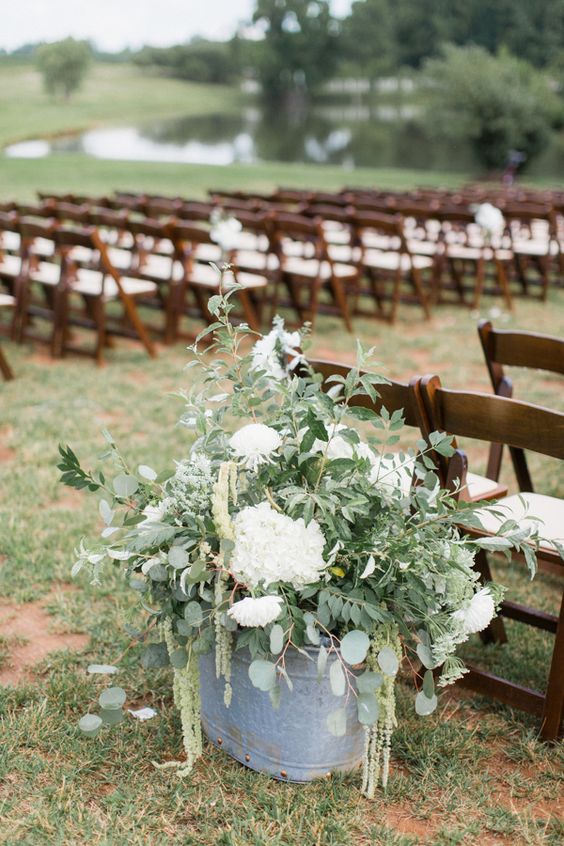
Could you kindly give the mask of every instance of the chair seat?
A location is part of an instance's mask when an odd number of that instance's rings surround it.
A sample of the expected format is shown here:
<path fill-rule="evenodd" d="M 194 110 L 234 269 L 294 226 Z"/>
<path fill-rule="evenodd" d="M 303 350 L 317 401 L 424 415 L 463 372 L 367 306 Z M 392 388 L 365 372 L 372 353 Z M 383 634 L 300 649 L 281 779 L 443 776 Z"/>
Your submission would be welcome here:
<path fill-rule="evenodd" d="M 17 252 L 20 248 L 20 237 L 17 232 L 3 231 L 0 235 L 0 249 L 9 251 L 10 252 Z"/>
<path fill-rule="evenodd" d="M 49 258 L 55 254 L 55 245 L 53 240 L 41 237 L 37 237 L 33 242 L 31 249 L 31 253 L 36 256 Z"/>
<path fill-rule="evenodd" d="M 39 262 L 39 265 L 30 272 L 29 277 L 30 281 L 49 286 L 56 286 L 60 280 L 60 267 L 57 265 L 50 262 Z"/>
<path fill-rule="evenodd" d="M 180 281 L 183 275 L 182 268 L 179 262 L 170 257 L 152 254 L 144 256 L 143 264 L 140 269 L 140 275 L 151 280 L 167 282 L 171 280 Z"/>
<path fill-rule="evenodd" d="M 189 284 L 200 286 L 212 289 L 218 289 L 220 281 L 217 271 L 209 265 L 201 264 L 195 264 L 189 277 Z M 237 272 L 237 283 L 246 288 L 263 288 L 267 286 L 268 280 L 259 274 L 242 272 Z M 223 276 L 222 285 L 226 290 L 234 285 L 234 274 L 230 271 L 226 271 Z"/>
<path fill-rule="evenodd" d="M 330 257 L 333 261 L 345 264 L 355 264 L 360 261 L 361 257 L 360 248 L 344 244 L 330 244 L 328 246 L 328 252 Z"/>
<path fill-rule="evenodd" d="M 277 269 L 279 265 L 277 257 L 273 253 L 251 250 L 240 250 L 235 253 L 234 260 L 238 268 L 246 269 L 248 268 L 254 271 L 273 271 Z"/>
<path fill-rule="evenodd" d="M 0 293 L 0 308 L 7 308 L 15 306 L 15 298 L 8 294 Z"/>
<path fill-rule="evenodd" d="M 410 252 L 415 255 L 420 255 L 432 257 L 436 255 L 439 251 L 439 244 L 435 242 L 416 239 L 409 239 L 407 242 Z"/>
<path fill-rule="evenodd" d="M 195 246 L 194 255 L 197 261 L 204 262 L 211 262 L 218 263 L 222 261 L 222 250 L 218 245 L 210 243 L 202 243 Z"/>
<path fill-rule="evenodd" d="M 524 239 L 522 240 L 515 239 L 512 246 L 514 254 L 532 256 L 536 257 L 549 256 L 554 256 L 558 254 L 558 247 L 556 243 L 545 240 Z"/>
<path fill-rule="evenodd" d="M 128 249 L 116 247 L 107 247 L 107 253 L 108 257 L 114 267 L 121 271 L 125 271 L 131 269 L 132 259 L 132 253 Z"/>
<path fill-rule="evenodd" d="M 473 261 L 478 261 L 482 258 L 487 261 L 492 261 L 494 258 L 494 251 L 488 247 L 482 249 L 478 247 L 454 244 L 450 244 L 447 251 L 447 256 L 452 259 L 466 260 Z M 495 249 L 495 256 L 498 260 L 507 262 L 513 260 L 513 251 L 505 249 Z"/>
<path fill-rule="evenodd" d="M 370 249 L 386 251 L 399 249 L 400 245 L 400 239 L 396 236 L 383 235 L 376 232 L 367 231 L 363 231 L 361 236 L 362 243 L 365 248 Z"/>
<path fill-rule="evenodd" d="M 424 256 L 401 254 L 394 252 L 380 252 L 376 250 L 367 250 L 364 255 L 362 263 L 364 267 L 387 270 L 396 270 L 400 269 L 404 272 L 409 272 L 412 268 L 421 269 L 426 269 L 432 267 L 433 263 L 432 259 Z"/>
<path fill-rule="evenodd" d="M 103 272 L 87 269 L 80 269 L 75 280 L 71 284 L 72 290 L 86 296 L 99 297 L 103 295 L 104 300 L 118 299 L 119 293 L 118 285 L 111 276 L 104 276 Z M 131 296 L 155 294 L 158 286 L 153 282 L 146 280 L 130 277 L 120 277 L 121 285 L 124 292 Z"/>
<path fill-rule="evenodd" d="M 358 272 L 356 268 L 350 264 L 338 263 L 331 264 L 325 260 L 321 262 L 316 259 L 307 259 L 291 256 L 284 258 L 282 267 L 283 271 L 291 275 L 301 276 L 314 279 L 320 277 L 323 279 L 329 279 L 333 275 L 340 278 L 356 278 Z"/>
<path fill-rule="evenodd" d="M 536 493 L 524 492 L 520 494 L 507 496 L 499 500 L 496 504 L 480 510 L 479 514 L 485 533 L 490 534 L 496 532 L 505 520 L 513 519 L 523 528 L 538 527 L 539 535 L 542 539 L 541 549 L 553 551 L 552 541 L 557 541 L 564 544 L 564 500 L 554 497 Z M 501 512 L 502 516 L 498 516 L 494 513 L 494 509 Z M 536 521 L 530 518 L 538 518 L 541 522 Z"/>
<path fill-rule="evenodd" d="M 485 498 L 492 494 L 499 489 L 499 483 L 484 476 L 468 472 L 466 476 L 466 481 L 468 498 L 475 501 Z"/>
<path fill-rule="evenodd" d="M 11 278 L 15 278 L 20 274 L 21 266 L 21 260 L 19 256 L 5 254 L 0 257 L 0 276 L 7 276 Z"/>

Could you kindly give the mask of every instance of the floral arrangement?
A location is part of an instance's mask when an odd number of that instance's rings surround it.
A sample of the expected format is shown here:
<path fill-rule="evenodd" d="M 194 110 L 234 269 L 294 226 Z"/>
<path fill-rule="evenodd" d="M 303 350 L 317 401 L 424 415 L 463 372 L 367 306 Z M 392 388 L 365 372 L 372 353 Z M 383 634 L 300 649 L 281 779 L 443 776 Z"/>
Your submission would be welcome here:
<path fill-rule="evenodd" d="M 99 545 L 79 547 L 73 574 L 88 566 L 97 584 L 108 562 L 123 568 L 132 588 L 138 592 L 158 638 L 146 646 L 141 660 L 146 667 L 173 666 L 175 700 L 180 711 L 186 757 L 181 772 L 188 773 L 202 749 L 199 709 L 199 655 L 214 650 L 217 676 L 223 678 L 225 704 L 231 701 L 231 659 L 235 649 L 250 650 L 249 679 L 277 705 L 282 685 L 293 686 L 286 669 L 287 650 L 316 646 L 319 676 L 328 673 L 335 702 L 327 727 L 337 736 L 347 732 L 344 697 L 356 697 L 358 719 L 365 729 L 363 792 L 369 798 L 388 777 L 391 737 L 396 722 L 394 689 L 404 658 L 416 681 L 415 710 L 424 717 L 437 708 L 436 688 L 452 683 L 465 672 L 456 647 L 489 624 L 504 593 L 500 585 L 482 585 L 472 563 L 478 547 L 507 551 L 512 545 L 525 550 L 532 569 L 534 533 L 507 521 L 497 537 L 471 540 L 459 527 L 480 524 L 476 506 L 459 505 L 439 485 L 430 453 L 451 454 L 451 437 L 436 432 L 413 451 L 395 453 L 403 416 L 353 404 L 356 396 L 367 396 L 376 402 L 383 377 L 367 373 L 371 354 L 358 345 L 358 363 L 347 376 L 333 375 L 329 391 L 306 361 L 307 331 L 289 333 L 278 317 L 269 335 L 257 337 L 247 326 L 232 326 L 230 294 L 211 298 L 209 306 L 217 321 L 200 335 L 188 366 L 200 372 L 189 392 L 182 394 L 186 407 L 182 422 L 195 436 L 171 472 L 160 473 L 145 465 L 131 470 L 107 431 L 108 461 L 114 468 L 112 474 L 84 471 L 70 447 L 60 447 L 63 483 L 101 493 L 100 513 L 105 525 Z M 100 696 L 101 713 L 83 716 L 80 728 L 94 736 L 103 723 L 117 722 L 126 693 L 112 686 Z M 213 332 L 211 345 L 201 354 L 198 341 Z M 93 665 L 92 672 L 113 672 L 113 666 Z"/>

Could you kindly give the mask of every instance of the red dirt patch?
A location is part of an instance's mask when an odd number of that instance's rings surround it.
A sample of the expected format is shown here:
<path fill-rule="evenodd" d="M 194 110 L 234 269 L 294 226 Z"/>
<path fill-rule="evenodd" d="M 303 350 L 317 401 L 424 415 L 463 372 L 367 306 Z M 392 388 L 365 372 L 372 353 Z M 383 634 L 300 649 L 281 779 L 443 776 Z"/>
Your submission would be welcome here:
<path fill-rule="evenodd" d="M 82 507 L 83 501 L 83 494 L 79 491 L 75 489 L 66 489 L 63 494 L 49 506 L 50 510 L 64 510 L 77 511 Z"/>
<path fill-rule="evenodd" d="M 32 677 L 32 668 L 52 652 L 66 649 L 71 650 L 80 650 L 88 644 L 89 638 L 86 634 L 70 633 L 56 633 L 49 630 L 54 619 L 46 611 L 44 607 L 54 596 L 50 595 L 41 601 L 18 605 L 10 603 L 0 602 L 0 636 L 6 638 L 9 651 L 9 657 L 6 664 L 0 668 L 0 685 L 9 685 L 16 686 Z M 9 642 L 13 637 L 14 643 Z"/>
<path fill-rule="evenodd" d="M 11 438 L 14 430 L 10 427 L 5 427 L 0 430 L 0 463 L 9 462 L 15 457 L 15 450 L 7 445 Z"/>

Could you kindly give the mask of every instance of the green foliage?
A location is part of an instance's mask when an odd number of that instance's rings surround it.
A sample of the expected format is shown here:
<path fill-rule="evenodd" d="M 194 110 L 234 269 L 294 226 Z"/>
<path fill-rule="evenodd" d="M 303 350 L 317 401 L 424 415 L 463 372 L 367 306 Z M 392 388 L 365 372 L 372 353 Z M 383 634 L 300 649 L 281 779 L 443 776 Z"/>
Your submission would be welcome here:
<path fill-rule="evenodd" d="M 91 49 L 87 42 L 67 38 L 61 41 L 43 45 L 37 50 L 37 65 L 43 76 L 46 91 L 53 96 L 61 95 L 68 100 L 73 93 L 79 88 L 87 73 L 91 60 Z"/>
<path fill-rule="evenodd" d="M 391 72 L 396 68 L 396 48 L 394 33 L 393 9 L 388 0 L 356 0 L 352 3 L 350 14 L 343 21 L 339 44 L 342 61 L 346 62 L 348 71 L 362 78 L 367 77 L 372 81 L 379 77 Z"/>
<path fill-rule="evenodd" d="M 328 0 L 257 0 L 253 21 L 264 27 L 265 39 L 258 42 L 255 51 L 256 71 L 266 99 L 277 102 L 293 93 L 300 92 L 307 95 L 314 94 L 324 82 L 331 78 L 338 64 L 338 22 L 332 17 Z"/>
<path fill-rule="evenodd" d="M 133 62 L 140 67 L 157 68 L 175 78 L 203 83 L 226 84 L 233 82 L 240 73 L 237 52 L 232 42 L 216 42 L 203 39 L 195 39 L 189 43 L 166 47 L 145 47 L 133 56 Z"/>
<path fill-rule="evenodd" d="M 562 107 L 549 86 L 548 80 L 525 62 L 504 52 L 494 57 L 481 47 L 457 47 L 450 45 L 444 48 L 443 57 L 431 60 L 426 64 L 425 77 L 429 104 L 428 115 L 429 128 L 439 136 L 470 142 L 477 158 L 484 165 L 491 168 L 500 168 L 505 164 L 508 152 L 513 149 L 525 152 L 529 160 L 540 153 L 547 142 L 551 127 Z"/>

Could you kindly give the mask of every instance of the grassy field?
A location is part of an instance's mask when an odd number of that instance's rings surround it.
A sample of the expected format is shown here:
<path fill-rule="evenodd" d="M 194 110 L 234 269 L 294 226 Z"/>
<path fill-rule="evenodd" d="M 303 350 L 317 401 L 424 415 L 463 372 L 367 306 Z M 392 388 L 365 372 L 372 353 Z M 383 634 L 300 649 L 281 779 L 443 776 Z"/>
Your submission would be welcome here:
<path fill-rule="evenodd" d="M 75 723 L 96 695 L 96 684 L 84 669 L 93 660 L 114 661 L 129 642 L 122 625 L 140 622 L 140 615 L 117 572 L 108 572 L 100 589 L 79 577 L 73 590 L 69 585 L 73 546 L 98 526 L 95 502 L 85 495 L 69 493 L 57 483 L 57 442 L 69 442 L 89 464 L 103 451 L 100 428 L 109 427 L 130 460 L 164 468 L 188 450 L 190 435 L 175 425 L 182 407 L 168 392 L 186 385 L 190 372 L 182 369 L 189 356 L 183 347 L 161 348 L 158 360 L 151 361 L 134 345 L 122 340 L 110 354 L 107 368 L 97 370 L 89 360 L 50 361 L 41 347 L 19 347 L 3 342 L 18 378 L 0 386 L 0 598 L 12 604 L 16 621 L 23 603 L 45 603 L 52 633 L 81 632 L 90 638 L 82 653 L 62 652 L 50 655 L 16 687 L 0 688 L 0 843 L 14 845 L 170 846 L 350 846 L 412 846 L 423 842 L 437 846 L 518 844 L 560 846 L 564 837 L 561 784 L 563 750 L 538 743 L 535 719 L 457 690 L 444 695 L 437 714 L 423 721 L 412 714 L 412 694 L 400 687 L 400 726 L 393 745 L 393 772 L 387 794 L 370 803 L 360 797 L 356 775 L 300 786 L 276 783 L 251 773 L 209 746 L 190 779 L 181 783 L 171 771 L 155 769 L 151 762 L 174 759 L 181 754 L 180 726 L 171 701 L 169 672 L 145 673 L 132 651 L 123 660 L 119 681 L 129 692 L 128 708 L 146 703 L 158 709 L 158 717 L 146 723 L 129 722 L 93 741 L 81 737 Z M 489 389 L 475 330 L 475 317 L 460 309 L 442 307 L 428 325 L 406 306 L 396 328 L 358 319 L 355 329 L 364 342 L 375 344 L 384 372 L 404 379 L 415 373 L 438 371 L 449 386 Z M 509 623 L 509 646 L 482 648 L 477 638 L 468 651 L 483 663 L 529 685 L 543 687 L 552 636 Z M 519 565 L 496 567 L 498 579 L 509 586 L 512 598 L 554 610 L 562 582 L 542 574 L 531 587 Z M 549 305 L 519 301 L 515 315 L 504 324 L 564 334 L 564 292 L 553 292 Z M 519 396 L 563 408 L 561 380 L 516 372 L 516 390 Z M 334 319 L 321 318 L 313 352 L 351 361 L 354 346 Z M 537 458 L 531 466 L 539 490 L 564 495 L 561 468 Z M 14 643 L 0 639 L 0 673 L 10 665 Z M 473 469 L 483 466 L 485 449 L 471 450 Z M 503 476 L 515 487 L 508 463 Z"/>

